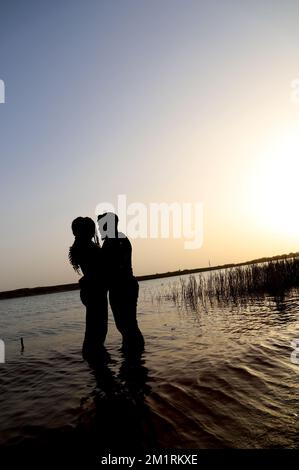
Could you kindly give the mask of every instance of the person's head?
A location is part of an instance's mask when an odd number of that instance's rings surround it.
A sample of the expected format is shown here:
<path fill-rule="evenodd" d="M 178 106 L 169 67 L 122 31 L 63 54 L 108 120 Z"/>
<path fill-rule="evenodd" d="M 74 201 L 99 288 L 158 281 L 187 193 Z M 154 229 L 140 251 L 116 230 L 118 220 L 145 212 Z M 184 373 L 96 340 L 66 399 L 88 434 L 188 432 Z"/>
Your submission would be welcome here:
<path fill-rule="evenodd" d="M 83 241 L 87 241 L 92 239 L 95 235 L 96 231 L 96 227 L 94 222 L 91 218 L 87 217 L 77 217 L 77 218 L 73 220 L 72 225 L 71 224 L 72 231 L 76 239 L 79 239 Z"/>
<path fill-rule="evenodd" d="M 75 237 L 75 241 L 69 250 L 69 260 L 75 271 L 80 275 L 80 262 L 82 255 L 82 249 L 85 245 L 90 243 L 93 238 L 95 238 L 95 242 L 97 243 L 96 227 L 94 222 L 91 218 L 87 217 L 78 217 L 72 221 L 71 227 L 73 234 Z"/>
<path fill-rule="evenodd" d="M 97 222 L 98 220 L 98 225 L 101 236 L 103 240 L 107 238 L 115 238 L 117 237 L 118 229 L 118 217 L 115 213 L 109 212 L 105 212 L 105 213 L 98 215 Z"/>

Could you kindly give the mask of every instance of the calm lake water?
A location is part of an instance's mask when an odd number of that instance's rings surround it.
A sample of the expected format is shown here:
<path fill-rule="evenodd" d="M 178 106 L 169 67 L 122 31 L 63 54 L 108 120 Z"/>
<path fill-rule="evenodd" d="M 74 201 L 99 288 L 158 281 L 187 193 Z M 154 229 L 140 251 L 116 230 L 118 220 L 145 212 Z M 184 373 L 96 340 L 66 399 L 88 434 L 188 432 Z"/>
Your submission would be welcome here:
<path fill-rule="evenodd" d="M 138 315 L 140 326 L 145 336 L 146 350 L 140 359 L 126 360 L 120 352 L 121 338 L 115 327 L 110 313 L 107 349 L 111 357 L 108 363 L 92 368 L 80 357 L 84 330 L 85 314 L 77 291 L 0 301 L 1 337 L 6 343 L 6 364 L 0 364 L 0 444 L 6 448 L 22 448 L 52 445 L 71 446 L 78 441 L 94 450 L 124 446 L 138 449 L 159 448 L 299 448 L 299 366 L 290 362 L 291 341 L 299 336 L 299 292 L 290 292 L 282 299 L 267 297 L 253 300 L 247 305 L 239 307 L 233 305 L 215 306 L 194 311 L 186 306 L 177 306 L 168 300 L 156 301 L 156 295 L 176 278 L 141 282 Z M 24 338 L 25 348 L 22 353 L 20 346 L 20 337 Z"/>

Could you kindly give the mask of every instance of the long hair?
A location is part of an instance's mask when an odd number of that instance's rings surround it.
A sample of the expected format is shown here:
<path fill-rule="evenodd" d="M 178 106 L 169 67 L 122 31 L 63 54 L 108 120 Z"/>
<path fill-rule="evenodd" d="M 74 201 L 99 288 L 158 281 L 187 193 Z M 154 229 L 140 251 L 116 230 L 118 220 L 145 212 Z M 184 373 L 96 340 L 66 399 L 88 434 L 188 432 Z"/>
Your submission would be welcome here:
<path fill-rule="evenodd" d="M 96 227 L 94 222 L 91 218 L 87 217 L 78 217 L 73 220 L 71 227 L 75 238 L 73 245 L 69 249 L 68 258 L 70 263 L 73 267 L 76 272 L 80 275 L 81 274 L 80 267 L 80 261 L 84 248 L 92 243 L 92 238 L 95 244 L 99 245 L 98 238 L 96 232 Z"/>
<path fill-rule="evenodd" d="M 77 246 L 76 239 L 75 241 L 71 247 L 69 249 L 68 258 L 70 263 L 77 274 L 80 275 L 82 274 L 80 270 L 79 258 L 78 253 L 79 250 L 78 249 L 79 247 Z"/>

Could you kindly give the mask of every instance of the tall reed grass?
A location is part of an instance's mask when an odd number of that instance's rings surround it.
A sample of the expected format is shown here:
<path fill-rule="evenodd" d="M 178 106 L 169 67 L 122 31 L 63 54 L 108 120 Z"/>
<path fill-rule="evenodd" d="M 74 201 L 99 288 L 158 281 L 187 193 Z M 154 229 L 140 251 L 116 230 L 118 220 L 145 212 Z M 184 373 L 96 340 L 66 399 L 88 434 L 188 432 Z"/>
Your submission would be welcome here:
<path fill-rule="evenodd" d="M 260 264 L 254 264 L 213 271 L 207 274 L 190 275 L 188 279 L 181 278 L 179 283 L 173 284 L 166 293 L 165 297 L 172 300 L 176 303 L 182 303 L 187 304 L 192 308 L 196 308 L 199 303 L 204 304 L 208 302 L 213 303 L 214 300 L 221 301 L 239 302 L 251 296 L 266 294 L 277 296 L 281 295 L 290 288 L 299 287 L 299 257 L 286 259 L 277 261 L 271 261 Z"/>

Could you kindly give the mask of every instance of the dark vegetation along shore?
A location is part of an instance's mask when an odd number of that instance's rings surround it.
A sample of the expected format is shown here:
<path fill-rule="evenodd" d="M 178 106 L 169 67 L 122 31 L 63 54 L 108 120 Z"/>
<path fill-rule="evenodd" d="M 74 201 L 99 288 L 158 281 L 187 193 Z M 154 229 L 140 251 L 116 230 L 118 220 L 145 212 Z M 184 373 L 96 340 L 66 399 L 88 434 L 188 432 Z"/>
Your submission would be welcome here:
<path fill-rule="evenodd" d="M 283 296 L 286 291 L 293 288 L 299 288 L 299 256 L 295 257 L 267 261 L 263 263 L 254 263 L 244 266 L 238 266 L 209 273 L 208 276 L 197 275 L 199 276 L 190 275 L 189 278 L 180 278 L 180 281 L 170 286 L 166 292 L 160 294 L 160 298 L 164 296 L 166 298 L 172 300 L 177 304 L 182 304 L 195 310 L 199 306 L 213 305 L 215 301 L 221 302 L 238 303 L 246 301 L 251 298 L 255 298 L 262 295 L 269 295 L 275 297 Z"/>
<path fill-rule="evenodd" d="M 188 295 L 195 298 L 199 296 L 207 295 L 207 293 L 223 297 L 233 297 L 237 295 L 242 295 L 246 293 L 269 290 L 276 286 L 276 290 L 281 288 L 292 287 L 299 285 L 299 252 L 293 253 L 261 258 L 249 261 L 234 264 L 234 263 L 209 267 L 180 270 L 176 271 L 140 276 L 136 277 L 140 281 L 199 273 L 209 271 L 213 271 L 221 269 L 226 271 L 212 274 L 208 281 L 200 285 L 200 280 L 194 284 L 195 280 L 190 278 L 188 287 L 183 283 L 181 292 L 176 291 L 173 295 L 186 297 Z M 13 290 L 0 292 L 0 300 L 4 299 L 54 293 L 75 290 L 79 288 L 78 283 L 29 288 L 24 288 Z M 243 266 L 249 266 L 245 269 L 239 269 Z"/>

